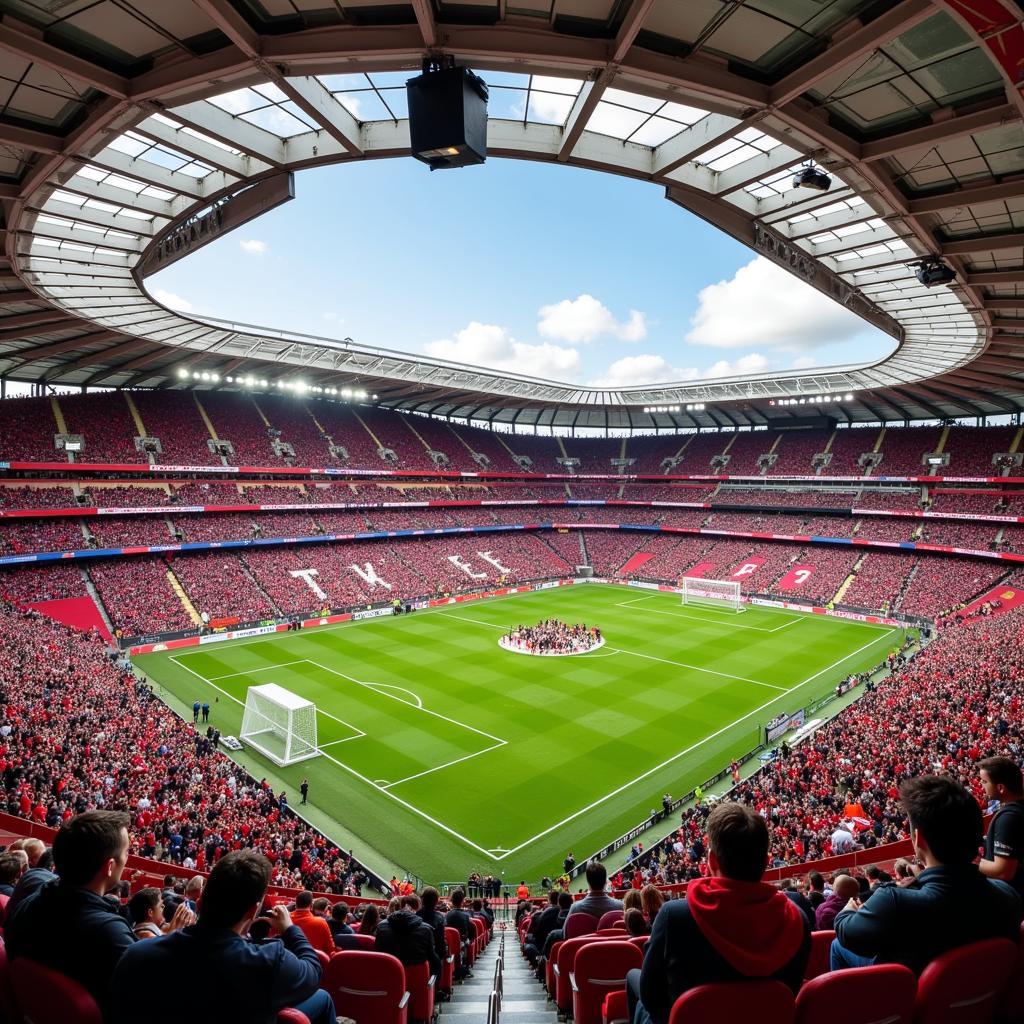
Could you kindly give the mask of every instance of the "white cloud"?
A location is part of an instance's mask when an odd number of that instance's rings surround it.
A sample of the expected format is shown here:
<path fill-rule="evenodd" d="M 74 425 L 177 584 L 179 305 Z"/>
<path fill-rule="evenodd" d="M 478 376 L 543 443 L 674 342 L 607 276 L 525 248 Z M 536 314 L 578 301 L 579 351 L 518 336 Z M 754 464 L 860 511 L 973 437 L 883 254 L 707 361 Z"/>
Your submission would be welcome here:
<path fill-rule="evenodd" d="M 612 388 L 638 386 L 648 384 L 664 384 L 695 381 L 701 379 L 738 376 L 764 371 L 770 363 L 766 357 L 758 353 L 749 353 L 734 361 L 720 360 L 703 370 L 693 367 L 675 367 L 661 355 L 646 354 L 624 357 L 612 363 L 604 375 L 589 382 L 591 386 Z"/>
<path fill-rule="evenodd" d="M 245 252 L 256 255 L 262 255 L 268 250 L 268 246 L 266 242 L 256 239 L 244 239 L 239 242 L 241 248 Z"/>
<path fill-rule="evenodd" d="M 588 342 L 606 334 L 627 342 L 639 342 L 647 337 L 647 325 L 644 313 L 631 309 L 628 321 L 617 321 L 609 309 L 590 294 L 582 294 L 574 300 L 563 300 L 554 304 L 542 306 L 539 311 L 538 332 L 544 336 L 573 343 Z"/>
<path fill-rule="evenodd" d="M 790 367 L 797 370 L 810 368 L 816 366 L 817 362 L 815 358 L 811 356 L 800 356 L 793 360 Z"/>
<path fill-rule="evenodd" d="M 191 312 L 193 308 L 191 303 L 182 297 L 163 288 L 157 288 L 153 290 L 153 295 L 156 301 L 169 308 L 183 313 L 187 313 Z"/>
<path fill-rule="evenodd" d="M 504 327 L 473 321 L 451 338 L 426 343 L 425 349 L 428 354 L 437 358 L 531 376 L 571 381 L 579 372 L 581 364 L 579 352 L 575 349 L 544 343 L 536 345 L 519 342 L 510 335 Z"/>
<path fill-rule="evenodd" d="M 865 324 L 861 319 L 818 291 L 762 257 L 758 257 L 737 270 L 732 278 L 703 288 L 698 295 L 699 306 L 691 321 L 691 329 L 685 338 L 688 342 L 722 348 L 743 348 L 754 346 L 790 352 L 803 352 L 825 344 L 848 341 L 865 332 Z"/>

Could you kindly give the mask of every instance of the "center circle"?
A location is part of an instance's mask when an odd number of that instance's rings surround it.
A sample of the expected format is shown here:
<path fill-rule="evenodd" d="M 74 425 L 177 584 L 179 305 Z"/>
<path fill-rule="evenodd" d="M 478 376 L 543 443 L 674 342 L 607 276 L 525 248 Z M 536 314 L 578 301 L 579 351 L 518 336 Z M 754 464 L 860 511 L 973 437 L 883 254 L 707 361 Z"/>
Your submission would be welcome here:
<path fill-rule="evenodd" d="M 512 628 L 498 640 L 499 646 L 512 653 L 535 656 L 561 657 L 587 654 L 605 645 L 605 639 L 598 627 L 588 627 L 584 624 L 569 625 L 558 620 L 544 620 L 533 626 L 519 626 Z"/>

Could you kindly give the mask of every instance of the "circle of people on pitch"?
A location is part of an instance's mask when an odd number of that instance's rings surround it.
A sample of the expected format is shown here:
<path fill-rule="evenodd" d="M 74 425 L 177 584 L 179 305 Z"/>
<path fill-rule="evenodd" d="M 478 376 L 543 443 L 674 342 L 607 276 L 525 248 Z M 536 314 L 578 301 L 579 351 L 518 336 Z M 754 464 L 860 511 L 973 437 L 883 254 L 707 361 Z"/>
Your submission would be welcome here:
<path fill-rule="evenodd" d="M 595 648 L 601 643 L 602 635 L 598 627 L 589 627 L 583 623 L 570 625 L 555 619 L 547 619 L 539 622 L 534 626 L 519 625 L 507 633 L 503 639 L 506 646 L 532 654 L 567 654 L 584 653 Z"/>

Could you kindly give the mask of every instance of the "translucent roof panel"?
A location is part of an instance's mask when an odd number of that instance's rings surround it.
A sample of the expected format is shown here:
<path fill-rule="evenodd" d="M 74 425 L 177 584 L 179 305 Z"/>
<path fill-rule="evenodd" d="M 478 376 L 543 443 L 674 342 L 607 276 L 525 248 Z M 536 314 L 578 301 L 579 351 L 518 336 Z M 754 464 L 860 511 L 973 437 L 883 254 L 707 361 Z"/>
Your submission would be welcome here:
<path fill-rule="evenodd" d="M 282 138 L 286 138 L 312 131 L 317 128 L 295 104 L 285 98 L 285 94 L 273 83 L 265 83 L 252 88 L 239 89 L 210 98 L 210 102 L 227 112 Z"/>

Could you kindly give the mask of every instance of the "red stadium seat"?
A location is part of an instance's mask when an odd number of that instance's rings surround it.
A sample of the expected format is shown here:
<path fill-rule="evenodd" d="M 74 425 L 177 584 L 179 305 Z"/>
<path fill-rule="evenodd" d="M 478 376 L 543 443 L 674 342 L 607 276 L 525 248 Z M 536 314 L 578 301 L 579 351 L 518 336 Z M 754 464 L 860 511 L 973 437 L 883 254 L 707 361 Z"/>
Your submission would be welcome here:
<path fill-rule="evenodd" d="M 310 1024 L 309 1019 L 303 1012 L 293 1008 L 286 1008 L 278 1012 L 277 1024 Z"/>
<path fill-rule="evenodd" d="M 33 1024 L 103 1024 L 102 1016 L 98 1006 L 90 993 L 77 982 L 49 968 L 25 958 L 19 958 L 11 967 L 10 974 L 16 1003 L 22 1015 Z"/>
<path fill-rule="evenodd" d="M 643 966 L 643 953 L 635 945 L 627 941 L 592 942 L 581 948 L 576 956 L 571 979 L 573 996 L 572 1000 L 574 1024 L 601 1024 L 603 1002 L 610 991 L 624 990 L 627 971 Z"/>
<path fill-rule="evenodd" d="M 629 1024 L 628 1002 L 625 990 L 618 990 L 607 994 L 602 1009 L 602 1024 Z"/>
<path fill-rule="evenodd" d="M 4 922 L 6 911 L 6 907 L 10 897 L 6 895 L 0 895 L 0 926 L 2 926 Z"/>
<path fill-rule="evenodd" d="M 610 928 L 624 921 L 624 912 L 620 910 L 613 910 L 605 913 L 600 919 L 597 926 L 599 930 Z"/>
<path fill-rule="evenodd" d="M 554 943 L 549 951 L 549 955 L 545 964 L 545 987 L 549 998 L 554 1000 L 556 992 L 556 975 L 554 969 L 563 939 Z"/>
<path fill-rule="evenodd" d="M 598 927 L 598 919 L 592 915 L 584 913 L 571 913 L 566 919 L 563 929 L 563 936 L 566 940 L 578 937 L 596 931 Z"/>
<path fill-rule="evenodd" d="M 634 936 L 627 940 L 636 945 L 643 951 L 645 950 L 650 938 L 649 934 L 641 936 Z"/>
<path fill-rule="evenodd" d="M 600 928 L 592 934 L 604 937 L 628 937 L 628 932 L 626 928 L 621 926 L 614 927 Z"/>
<path fill-rule="evenodd" d="M 447 950 L 447 955 L 444 960 L 441 979 L 438 984 L 439 991 L 450 994 L 454 987 L 454 981 L 455 971 L 460 961 L 461 936 L 456 928 L 445 927 L 444 931 Z"/>
<path fill-rule="evenodd" d="M 355 937 L 358 944 L 361 950 L 372 951 L 376 950 L 376 935 L 366 935 L 357 933 Z"/>
<path fill-rule="evenodd" d="M 0 1021 L 10 1022 L 10 1024 L 17 1024 L 20 1018 L 14 997 L 10 974 L 10 965 L 7 959 L 5 946 L 2 939 L 0 939 Z"/>
<path fill-rule="evenodd" d="M 776 981 L 744 981 L 740 982 L 711 984 L 695 987 L 678 998 L 671 1010 L 669 1024 L 727 1024 L 750 1021 L 759 1024 L 793 1024 L 795 1009 L 793 995 L 785 985 Z"/>
<path fill-rule="evenodd" d="M 880 1020 L 890 1024 L 912 1024 L 918 982 L 912 971 L 901 965 L 887 964 L 825 973 L 805 983 L 796 998 L 796 1024 L 877 1024 Z"/>
<path fill-rule="evenodd" d="M 321 987 L 331 995 L 338 1015 L 352 1018 L 361 1024 L 365 1021 L 374 1024 L 407 1024 L 410 994 L 406 988 L 404 968 L 399 960 L 389 954 L 365 951 L 343 951 L 332 958 L 321 980 Z"/>
<path fill-rule="evenodd" d="M 566 1014 L 572 1011 L 573 999 L 571 976 L 575 968 L 575 961 L 579 951 L 585 945 L 603 943 L 610 941 L 591 934 L 563 940 L 560 945 L 555 963 L 555 1001 L 559 1011 Z"/>
<path fill-rule="evenodd" d="M 993 1020 L 995 1010 L 1018 959 L 1018 948 L 1007 939 L 992 939 L 953 949 L 938 957 L 928 965 L 919 978 L 914 1024 L 985 1024 Z"/>
<path fill-rule="evenodd" d="M 1024 1024 L 1024 925 L 1022 925 L 1019 944 L 1016 968 L 1013 972 L 997 1011 L 997 1019 L 1006 1024 Z"/>
<path fill-rule="evenodd" d="M 320 962 L 322 969 L 326 968 L 330 960 L 330 956 L 326 953 L 320 950 L 315 950 L 317 957 Z"/>
<path fill-rule="evenodd" d="M 830 950 L 836 934 L 834 930 L 812 931 L 811 940 L 811 946 L 808 960 L 805 968 L 804 979 L 809 980 L 830 972 Z"/>
<path fill-rule="evenodd" d="M 410 994 L 409 1009 L 409 1015 L 412 1021 L 427 1022 L 433 1018 L 434 1014 L 436 982 L 436 977 L 430 974 L 429 965 L 425 961 L 421 964 L 405 966 L 406 986 Z"/>

